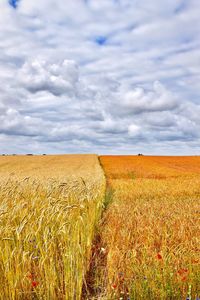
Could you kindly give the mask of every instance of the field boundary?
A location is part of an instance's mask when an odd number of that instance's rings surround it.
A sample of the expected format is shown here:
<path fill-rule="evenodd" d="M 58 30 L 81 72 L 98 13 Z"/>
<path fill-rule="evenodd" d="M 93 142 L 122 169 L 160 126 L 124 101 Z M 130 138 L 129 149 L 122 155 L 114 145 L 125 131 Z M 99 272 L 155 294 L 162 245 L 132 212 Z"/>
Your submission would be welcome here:
<path fill-rule="evenodd" d="M 105 213 L 112 201 L 113 197 L 113 191 L 111 188 L 103 166 L 100 159 L 100 155 L 98 157 L 99 164 L 104 174 L 106 182 L 105 192 L 102 211 L 101 216 L 97 225 L 95 234 L 92 245 L 90 262 L 88 271 L 86 273 L 84 283 L 83 281 L 82 295 L 81 299 L 83 300 L 88 299 L 86 300 L 98 299 L 102 298 L 106 296 L 106 289 L 108 280 L 107 277 L 107 246 L 103 243 L 101 233 L 101 229 L 104 224 L 104 217 Z M 103 283 L 102 281 L 103 278 Z"/>

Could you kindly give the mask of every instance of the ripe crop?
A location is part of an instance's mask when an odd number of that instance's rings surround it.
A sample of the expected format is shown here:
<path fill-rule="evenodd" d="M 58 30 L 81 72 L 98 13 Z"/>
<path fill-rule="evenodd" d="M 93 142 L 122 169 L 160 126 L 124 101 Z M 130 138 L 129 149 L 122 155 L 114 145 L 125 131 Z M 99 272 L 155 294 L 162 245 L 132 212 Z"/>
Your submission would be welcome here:
<path fill-rule="evenodd" d="M 147 299 L 154 300 L 183 299 L 196 300 L 200 295 L 200 192 L 200 157 L 103 156 L 99 158 L 100 164 L 96 155 L 65 155 L 61 156 L 5 156 L 0 159 L 0 300 L 45 299 L 75 299 L 134 300 Z M 107 178 L 107 191 L 104 173 Z"/>
<path fill-rule="evenodd" d="M 16 299 L 80 299 L 81 295 L 84 276 L 88 268 L 93 237 L 96 224 L 100 216 L 101 212 L 105 189 L 105 182 L 103 173 L 98 163 L 97 155 L 82 156 L 8 157 L 1 157 L 0 162 L 0 273 L 0 299 L 5 300 Z"/>
<path fill-rule="evenodd" d="M 200 157 L 145 157 L 123 156 L 119 157 L 109 156 L 104 156 L 100 158 L 110 185 L 114 193 L 112 201 L 104 215 L 102 230 L 102 239 L 107 252 L 107 268 L 105 272 L 107 276 L 107 295 L 108 299 L 161 299 L 196 299 L 200 294 L 200 218 Z"/>

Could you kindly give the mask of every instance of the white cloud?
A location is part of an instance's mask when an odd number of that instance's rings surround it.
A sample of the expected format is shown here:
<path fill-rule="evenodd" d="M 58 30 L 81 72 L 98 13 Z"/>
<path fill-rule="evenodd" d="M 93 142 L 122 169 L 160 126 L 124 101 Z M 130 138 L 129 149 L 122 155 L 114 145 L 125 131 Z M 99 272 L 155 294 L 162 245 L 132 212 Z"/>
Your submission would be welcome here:
<path fill-rule="evenodd" d="M 36 60 L 30 61 L 25 63 L 18 73 L 19 83 L 25 88 L 31 92 L 34 93 L 41 91 L 48 91 L 53 94 L 58 96 L 64 94 L 68 94 L 73 95 L 76 85 L 78 81 L 78 68 L 74 61 L 65 60 L 60 63 L 54 63 L 52 64 L 44 60 L 40 60 L 34 59 Z"/>
<path fill-rule="evenodd" d="M 178 105 L 177 101 L 176 96 L 169 92 L 162 84 L 157 81 L 153 83 L 153 91 L 147 92 L 145 92 L 143 88 L 135 88 L 134 90 L 127 92 L 124 96 L 123 107 L 127 109 L 133 113 L 139 113 L 149 111 L 166 111 L 175 109 Z"/>
<path fill-rule="evenodd" d="M 128 130 L 129 135 L 132 136 L 136 136 L 140 131 L 140 127 L 134 124 L 130 124 L 132 125 L 129 125 Z"/>
<path fill-rule="evenodd" d="M 200 107 L 199 98 L 200 87 L 199 56 L 200 21 L 199 14 L 200 5 L 198 1 L 172 0 L 162 3 L 158 0 L 152 2 L 145 0 L 140 1 L 120 0 L 116 1 L 106 0 L 76 0 L 68 0 L 64 3 L 60 0 L 40 0 L 31 1 L 21 0 L 16 11 L 9 5 L 7 0 L 1 0 L 0 5 L 0 147 L 3 152 L 48 152 L 134 152 L 143 152 L 141 146 L 152 151 L 175 153 L 179 144 L 181 153 L 192 153 L 193 149 L 198 149 L 200 123 L 199 118 Z M 185 148 L 181 145 L 185 141 Z"/>

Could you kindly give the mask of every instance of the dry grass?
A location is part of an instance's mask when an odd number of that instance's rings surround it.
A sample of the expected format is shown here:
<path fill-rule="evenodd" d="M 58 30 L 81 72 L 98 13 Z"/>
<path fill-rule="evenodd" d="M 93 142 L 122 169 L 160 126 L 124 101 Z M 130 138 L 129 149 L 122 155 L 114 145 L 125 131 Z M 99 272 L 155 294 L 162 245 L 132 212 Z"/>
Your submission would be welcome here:
<path fill-rule="evenodd" d="M 108 252 L 107 259 L 107 272 L 108 276 L 107 293 L 107 299 L 153 299 L 187 299 L 195 299 L 200 296 L 200 199 L 200 157 L 194 157 L 122 157 L 102 156 L 101 162 L 109 179 L 109 183 L 114 192 L 113 200 L 105 214 L 102 229 L 102 238 Z"/>
<path fill-rule="evenodd" d="M 88 269 L 92 241 L 96 224 L 101 212 L 105 189 L 105 182 L 103 173 L 99 165 L 97 156 L 93 155 L 74 156 L 0 157 L 0 164 L 0 283 L 0 299 L 5 300 L 16 299 L 80 299 L 84 275 Z"/>

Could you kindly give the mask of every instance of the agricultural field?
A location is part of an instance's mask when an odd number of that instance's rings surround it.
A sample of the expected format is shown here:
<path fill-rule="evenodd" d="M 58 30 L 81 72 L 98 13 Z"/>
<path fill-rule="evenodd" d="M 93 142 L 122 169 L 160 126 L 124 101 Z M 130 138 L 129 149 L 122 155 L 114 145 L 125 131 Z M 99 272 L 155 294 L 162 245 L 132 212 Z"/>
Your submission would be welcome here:
<path fill-rule="evenodd" d="M 100 166 L 96 155 L 65 155 L 61 156 L 0 156 L 0 299 L 4 300 L 33 299 L 80 299 L 85 275 L 89 266 L 92 240 L 94 236 L 95 228 L 102 211 L 105 189 L 105 181 L 104 174 Z"/>
<path fill-rule="evenodd" d="M 104 214 L 101 227 L 101 242 L 106 253 L 106 266 L 102 278 L 102 283 L 106 281 L 107 299 L 177 299 L 199 299 L 200 295 L 200 157 L 167 157 L 133 156 L 101 156 L 100 160 L 106 174 L 109 199 L 108 207 Z"/>
<path fill-rule="evenodd" d="M 109 156 L 85 155 L 50 155 L 45 156 L 0 156 L 0 300 L 23 300 L 27 299 L 50 300 L 138 300 L 142 299 L 159 300 L 197 300 L 200 295 L 200 157 Z"/>

